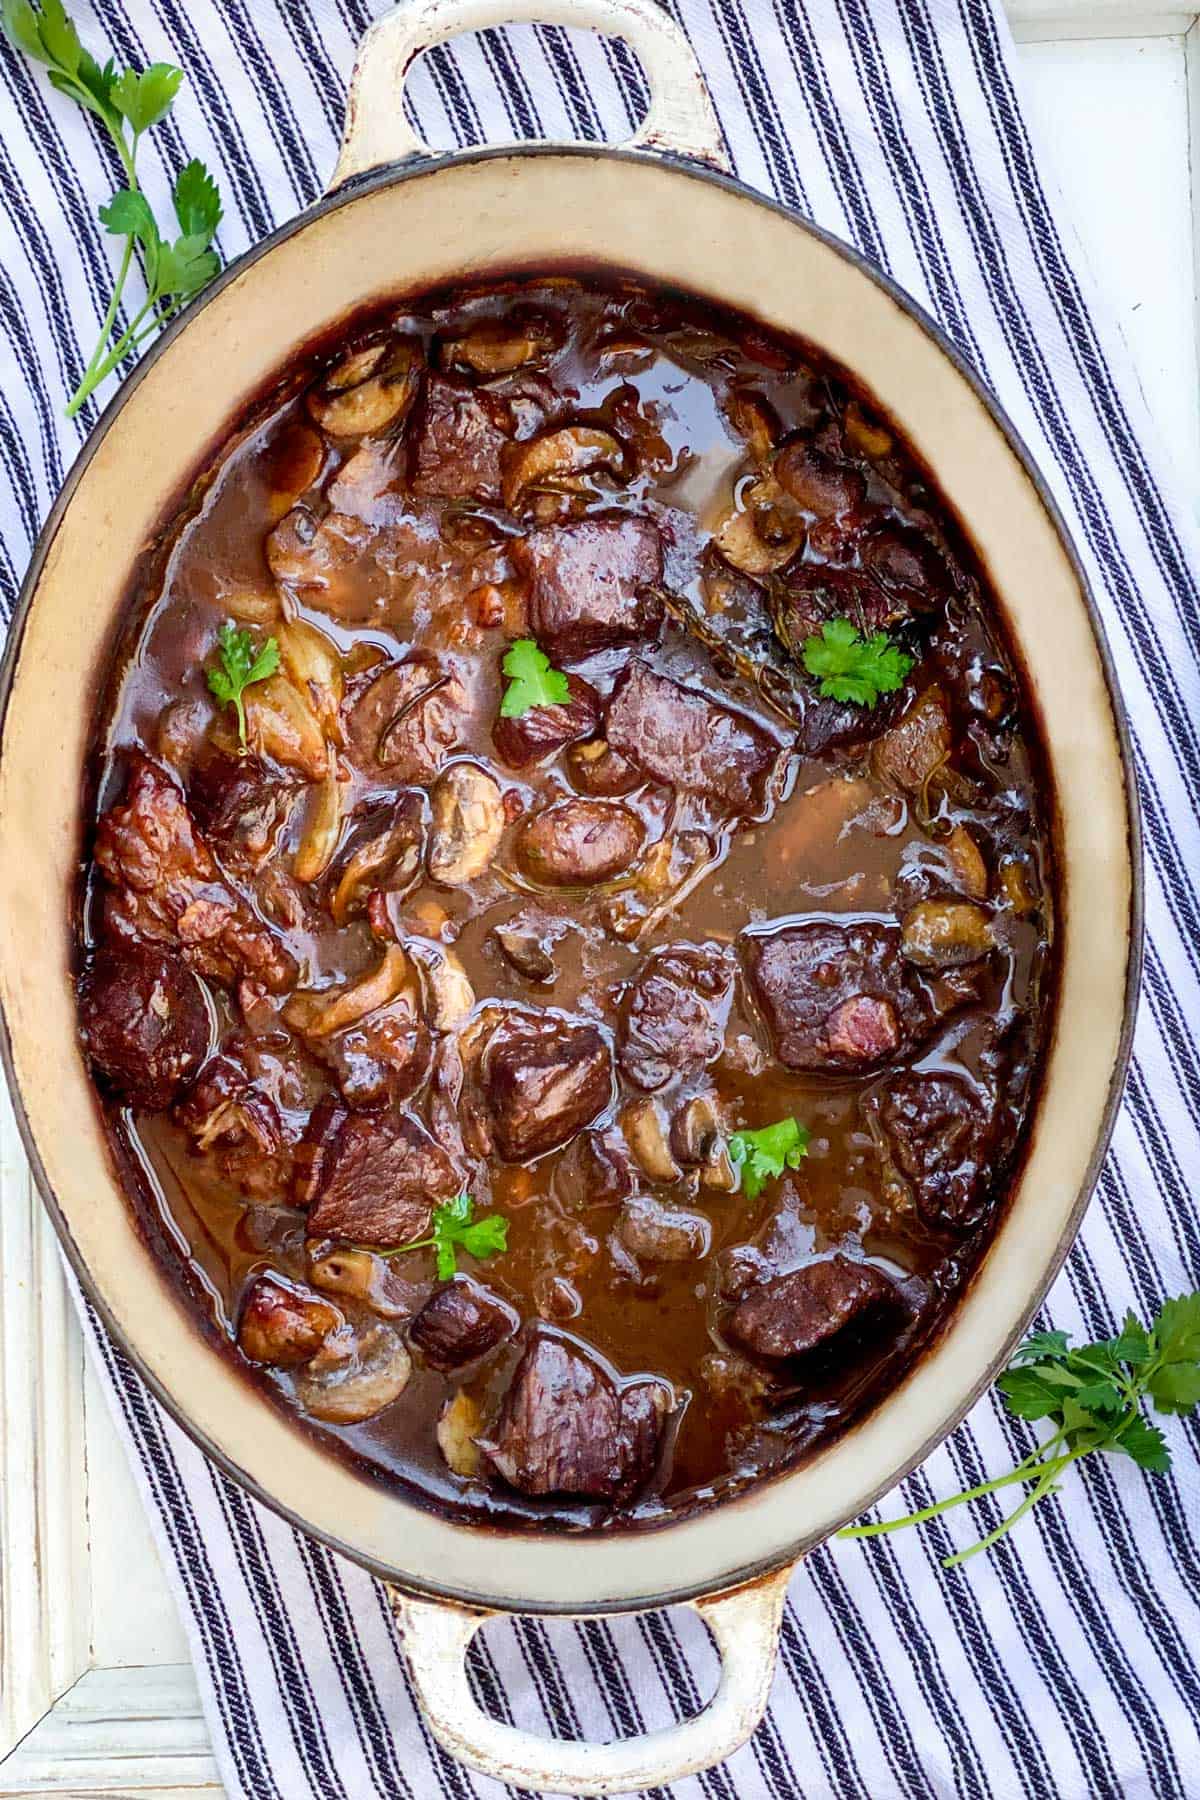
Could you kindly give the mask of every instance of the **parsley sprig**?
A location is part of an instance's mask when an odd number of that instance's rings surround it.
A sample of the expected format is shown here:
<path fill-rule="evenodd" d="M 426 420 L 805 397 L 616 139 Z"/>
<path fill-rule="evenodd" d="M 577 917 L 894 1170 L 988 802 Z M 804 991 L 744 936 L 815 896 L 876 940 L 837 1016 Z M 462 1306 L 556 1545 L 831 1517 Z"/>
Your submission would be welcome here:
<path fill-rule="evenodd" d="M 389 1257 L 424 1248 L 435 1248 L 438 1279 L 449 1280 L 456 1274 L 458 1250 L 480 1259 L 503 1253 L 507 1247 L 507 1219 L 498 1214 L 490 1214 L 474 1219 L 474 1200 L 464 1191 L 452 1200 L 434 1208 L 431 1235 L 381 1253 Z"/>
<path fill-rule="evenodd" d="M 216 273 L 220 262 L 211 245 L 223 213 L 216 185 L 200 160 L 190 161 L 177 175 L 172 195 L 178 235 L 163 235 L 139 182 L 136 162 L 140 141 L 170 110 L 182 81 L 182 70 L 168 63 L 153 63 L 143 71 L 117 70 L 112 58 L 102 67 L 84 46 L 61 0 L 0 0 L 0 25 L 13 44 L 47 68 L 51 85 L 97 117 L 108 132 L 124 170 L 125 183 L 98 212 L 108 232 L 125 240 L 114 288 L 102 322 L 99 339 L 80 383 L 68 401 L 66 415 L 73 418 L 96 387 L 141 343 L 167 323 Z M 147 296 L 124 330 L 114 337 L 117 317 L 136 246 L 141 247 Z"/>
<path fill-rule="evenodd" d="M 1130 1311 L 1118 1335 L 1073 1350 L 1065 1331 L 1036 1332 L 1021 1346 L 996 1384 L 1010 1411 L 1022 1420 L 1053 1424 L 1053 1434 L 1007 1473 L 899 1519 L 849 1527 L 837 1535 L 851 1538 L 881 1535 L 934 1518 L 956 1506 L 1020 1483 L 1029 1488 L 1019 1505 L 980 1541 L 944 1560 L 944 1568 L 954 1567 L 995 1544 L 1036 1505 L 1059 1490 L 1061 1477 L 1072 1464 L 1097 1451 L 1125 1455 L 1150 1474 L 1167 1472 L 1172 1459 L 1162 1432 L 1142 1411 L 1147 1399 L 1160 1414 L 1190 1414 L 1200 1402 L 1200 1291 L 1166 1301 L 1148 1329 Z"/>
<path fill-rule="evenodd" d="M 243 695 L 248 687 L 275 674 L 279 666 L 279 652 L 276 640 L 272 635 L 258 648 L 250 633 L 227 619 L 218 630 L 219 667 L 210 667 L 206 672 L 209 689 L 221 704 L 233 704 L 237 715 L 240 746 L 246 748 L 246 720 Z"/>
<path fill-rule="evenodd" d="M 548 657 L 532 639 L 519 639 L 512 643 L 501 662 L 502 671 L 509 679 L 500 706 L 501 717 L 518 718 L 533 707 L 566 704 L 571 699 L 567 675 L 553 668 Z"/>
<path fill-rule="evenodd" d="M 899 690 L 913 663 L 913 658 L 892 642 L 885 632 L 877 632 L 864 639 L 851 619 L 839 617 L 825 621 L 819 634 L 809 635 L 802 646 L 802 660 L 808 673 L 819 679 L 820 696 L 869 708 L 875 706 L 881 695 Z"/>
<path fill-rule="evenodd" d="M 793 1117 L 786 1117 L 767 1127 L 733 1133 L 727 1143 L 730 1160 L 741 1175 L 741 1189 L 751 1201 L 758 1197 L 768 1180 L 779 1178 L 786 1169 L 796 1169 L 807 1154 L 810 1132 Z"/>

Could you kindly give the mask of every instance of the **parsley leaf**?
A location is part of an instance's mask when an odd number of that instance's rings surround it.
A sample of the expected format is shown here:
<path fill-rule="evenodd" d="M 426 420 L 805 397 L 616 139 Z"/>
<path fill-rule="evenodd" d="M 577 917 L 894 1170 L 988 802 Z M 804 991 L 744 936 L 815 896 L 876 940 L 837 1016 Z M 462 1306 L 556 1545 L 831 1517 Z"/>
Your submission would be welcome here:
<path fill-rule="evenodd" d="M 510 646 L 502 661 L 502 670 L 509 680 L 499 708 L 503 718 L 518 718 L 533 707 L 566 704 L 571 697 L 567 676 L 553 668 L 547 656 L 532 639 L 518 639 Z"/>
<path fill-rule="evenodd" d="M 136 160 L 141 137 L 168 114 L 184 77 L 180 69 L 168 63 L 153 63 L 143 70 L 117 70 L 111 59 L 102 67 L 84 46 L 61 0 L 0 0 L 0 27 L 20 50 L 46 67 L 49 84 L 102 120 L 120 159 L 126 182 L 98 212 L 108 232 L 125 240 L 118 273 L 97 343 L 83 376 L 67 404 L 66 415 L 73 418 L 92 392 L 138 345 L 169 321 L 216 273 L 220 260 L 210 247 L 222 215 L 217 188 L 201 163 L 190 161 L 176 179 L 173 198 L 181 235 L 172 241 L 163 235 L 137 179 Z M 141 249 L 147 296 L 122 331 L 116 325 L 136 244 Z"/>
<path fill-rule="evenodd" d="M 810 1132 L 793 1117 L 786 1117 L 771 1125 L 755 1130 L 740 1131 L 731 1135 L 727 1146 L 730 1160 L 741 1173 L 741 1190 L 752 1200 L 758 1197 L 768 1180 L 780 1177 L 786 1168 L 795 1170 L 807 1154 Z"/>
<path fill-rule="evenodd" d="M 802 660 L 807 673 L 820 679 L 819 692 L 821 696 L 869 708 L 875 706 L 880 696 L 898 690 L 913 664 L 913 658 L 891 642 L 885 632 L 877 632 L 864 640 L 850 618 L 838 617 L 825 621 L 819 635 L 810 635 L 802 646 Z"/>
<path fill-rule="evenodd" d="M 233 704 L 238 720 L 239 742 L 243 750 L 246 745 L 246 722 L 243 696 L 246 688 L 273 675 L 279 667 L 278 644 L 272 635 L 258 650 L 250 633 L 227 619 L 218 630 L 219 667 L 210 667 L 206 672 L 209 689 L 222 704 Z"/>
<path fill-rule="evenodd" d="M 1011 1413 L 1028 1421 L 1047 1420 L 1054 1432 L 1009 1472 L 900 1519 L 850 1527 L 838 1534 L 844 1537 L 869 1537 L 928 1520 L 954 1507 L 1019 1483 L 1029 1488 L 1022 1502 L 979 1542 L 944 1560 L 948 1569 L 996 1543 L 1033 1506 L 1059 1490 L 1059 1478 L 1071 1464 L 1098 1450 L 1127 1457 L 1147 1473 L 1162 1474 L 1171 1467 L 1171 1452 L 1161 1429 L 1146 1417 L 1142 1404 L 1148 1399 L 1159 1413 L 1188 1415 L 1200 1405 L 1200 1291 L 1165 1301 L 1149 1328 L 1128 1312 L 1118 1335 L 1073 1349 L 1067 1332 L 1045 1331 L 1032 1334 L 1014 1355 L 1007 1371 L 995 1383 Z"/>
<path fill-rule="evenodd" d="M 507 1247 L 507 1219 L 499 1214 L 490 1214 L 474 1219 L 474 1200 L 465 1191 L 449 1201 L 434 1208 L 431 1235 L 382 1253 L 388 1257 L 423 1248 L 435 1248 L 438 1279 L 449 1281 L 456 1273 L 459 1250 L 481 1260 L 504 1252 Z"/>

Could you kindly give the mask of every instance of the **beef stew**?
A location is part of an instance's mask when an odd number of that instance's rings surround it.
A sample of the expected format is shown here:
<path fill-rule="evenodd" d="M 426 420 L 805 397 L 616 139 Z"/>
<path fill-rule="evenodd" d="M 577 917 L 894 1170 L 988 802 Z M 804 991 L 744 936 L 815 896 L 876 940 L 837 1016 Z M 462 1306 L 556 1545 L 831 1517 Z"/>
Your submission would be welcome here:
<path fill-rule="evenodd" d="M 459 1516 L 582 1527 L 656 1521 L 733 1492 L 807 1455 L 885 1394 L 937 1331 L 987 1247 L 1023 1144 L 1053 1010 L 1053 856 L 1035 715 L 983 574 L 923 468 L 842 371 L 744 319 L 591 272 L 427 297 L 357 318 L 286 371 L 207 468 L 138 571 L 96 734 L 94 830 L 80 912 L 80 1023 L 132 1201 L 202 1317 L 273 1396 L 367 1471 Z"/>

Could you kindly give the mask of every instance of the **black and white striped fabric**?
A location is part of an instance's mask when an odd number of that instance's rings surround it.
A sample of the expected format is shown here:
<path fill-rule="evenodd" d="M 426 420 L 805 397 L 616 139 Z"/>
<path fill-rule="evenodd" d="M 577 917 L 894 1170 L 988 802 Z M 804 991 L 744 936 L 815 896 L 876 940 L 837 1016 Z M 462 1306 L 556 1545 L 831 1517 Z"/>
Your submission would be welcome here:
<path fill-rule="evenodd" d="M 1200 1167 L 1200 617 L 1194 525 L 1173 493 L 1121 346 L 1105 323 L 1029 144 L 1006 24 L 991 0 L 675 0 L 704 68 L 740 177 L 858 245 L 926 305 L 999 396 L 1047 474 L 1086 561 L 1103 610 L 1135 727 L 1146 818 L 1149 937 L 1145 989 L 1128 1096 L 1094 1206 L 1046 1311 L 1053 1324 L 1092 1336 L 1200 1280 L 1200 1199 L 1188 1180 Z M 1175 1474 L 1146 1478 L 1130 1464 L 1089 1467 L 993 1554 L 945 1576 L 938 1559 L 999 1517 L 991 1506 L 890 1539 L 832 1545 L 812 1557 L 793 1583 L 771 1713 L 730 1764 L 679 1785 L 678 1800 L 787 1800 L 828 1796 L 1194 1797 L 1200 1794 L 1200 1441 L 1195 1424 L 1168 1423 Z M 297 1536 L 219 1475 L 167 1420 L 93 1324 L 92 1334 L 186 1620 L 228 1792 L 261 1800 L 467 1799 L 500 1791 L 447 1761 L 422 1728 L 379 1587 L 363 1573 Z M 37 529 L 96 412 L 66 424 L 61 403 L 80 375 L 109 293 L 111 251 L 95 221 L 117 171 L 92 126 L 7 46 L 0 53 L 0 615 L 9 616 Z M 366 0 L 68 0 L 92 48 L 136 64 L 165 57 L 188 71 L 174 116 L 143 151 L 152 191 L 193 153 L 217 171 L 228 210 L 219 245 L 228 258 L 316 196 L 332 166 L 353 47 L 371 17 Z M 511 1623 L 489 1629 L 473 1663 L 483 1704 L 550 1734 L 620 1736 L 693 1711 L 715 1679 L 711 1648 L 693 1616 L 672 1614 L 583 1624 Z M 517 137 L 620 137 L 643 106 L 641 72 L 621 46 L 528 28 L 435 52 L 411 82 L 411 102 L 429 140 L 444 147 Z M 1002 1470 L 1028 1441 L 990 1398 L 883 1510 L 896 1514 Z"/>

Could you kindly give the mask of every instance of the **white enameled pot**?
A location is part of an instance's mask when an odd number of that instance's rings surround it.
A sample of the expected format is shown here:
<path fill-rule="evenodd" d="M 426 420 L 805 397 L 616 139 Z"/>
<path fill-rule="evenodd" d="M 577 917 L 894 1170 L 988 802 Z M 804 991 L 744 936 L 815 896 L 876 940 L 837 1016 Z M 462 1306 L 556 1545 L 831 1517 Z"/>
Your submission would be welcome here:
<path fill-rule="evenodd" d="M 42 533 L 10 640 L 0 701 L 0 989 L 6 1062 L 31 1161 L 70 1260 L 110 1330 L 175 1417 L 236 1480 L 298 1525 L 389 1581 L 416 1688 L 436 1737 L 461 1760 L 524 1789 L 581 1794 L 656 1787 L 723 1758 L 748 1736 L 763 1711 L 774 1664 L 784 1588 L 797 1559 L 893 1485 L 948 1433 L 1005 1360 L 1071 1244 L 1107 1142 L 1127 1056 L 1140 953 L 1138 826 L 1128 747 L 1100 626 L 1060 519 L 1012 430 L 927 317 L 852 251 L 729 178 L 714 113 L 686 40 L 652 0 L 407 0 L 367 33 L 353 78 L 341 155 L 328 195 L 228 269 L 148 354 L 94 429 Z M 936 1345 L 866 1419 L 807 1463 L 711 1510 L 651 1532 L 518 1534 L 450 1522 L 359 1475 L 277 1411 L 197 1329 L 142 1238 L 120 1190 L 78 1045 L 70 970 L 69 906 L 82 845 L 81 780 L 94 699 L 124 588 L 139 550 L 240 409 L 302 343 L 363 303 L 428 285 L 568 263 L 609 263 L 744 311 L 815 344 L 861 378 L 929 464 L 989 571 L 1041 716 L 1056 819 L 1060 980 L 1057 1014 L 1028 1150 L 1001 1228 L 972 1286 Z M 496 1611 L 593 1614 L 690 1602 L 711 1625 L 724 1664 L 718 1695 L 695 1719 L 640 1738 L 601 1746 L 547 1741 L 483 1716 L 467 1685 L 462 1657 L 473 1631 Z M 624 148 L 539 145 L 446 156 L 430 154 L 403 120 L 400 91 L 414 56 L 459 31 L 532 18 L 622 35 L 639 54 L 652 96 L 647 120 Z"/>

